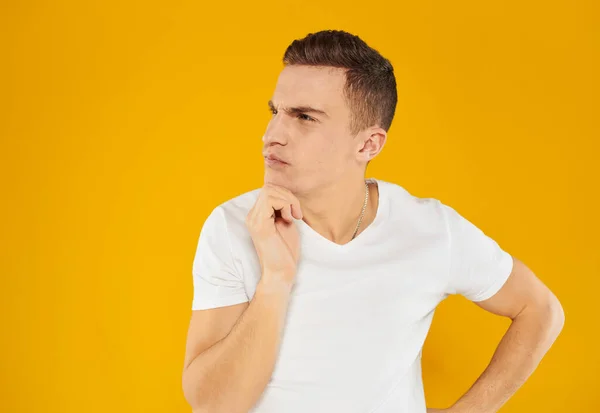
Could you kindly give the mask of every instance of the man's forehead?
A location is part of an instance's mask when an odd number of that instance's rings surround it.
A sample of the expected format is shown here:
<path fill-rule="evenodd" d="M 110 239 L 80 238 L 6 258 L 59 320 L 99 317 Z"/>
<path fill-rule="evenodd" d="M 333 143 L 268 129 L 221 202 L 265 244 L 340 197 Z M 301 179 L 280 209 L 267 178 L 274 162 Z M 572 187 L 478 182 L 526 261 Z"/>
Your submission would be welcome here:
<path fill-rule="evenodd" d="M 332 68 L 326 68 L 310 66 L 286 66 L 280 74 L 275 89 L 272 100 L 275 105 L 292 106 L 310 106 L 325 110 L 329 107 L 336 106 L 343 102 L 343 90 L 345 82 L 345 76 L 343 71 Z"/>

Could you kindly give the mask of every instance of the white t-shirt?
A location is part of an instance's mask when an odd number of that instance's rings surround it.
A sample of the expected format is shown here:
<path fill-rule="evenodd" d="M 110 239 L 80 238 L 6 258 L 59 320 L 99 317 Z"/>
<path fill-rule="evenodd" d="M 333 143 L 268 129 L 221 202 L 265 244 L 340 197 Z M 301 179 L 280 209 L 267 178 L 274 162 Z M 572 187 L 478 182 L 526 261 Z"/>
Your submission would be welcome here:
<path fill-rule="evenodd" d="M 374 221 L 346 245 L 339 245 L 326 239 L 301 220 L 296 221 L 300 236 L 300 258 L 276 364 L 270 381 L 251 413 L 426 413 L 421 369 L 422 347 L 430 327 L 436 306 L 450 294 L 460 294 L 472 301 L 485 300 L 497 292 L 506 281 L 512 269 L 513 258 L 493 240 L 452 208 L 433 198 L 417 198 L 399 185 L 370 177 L 379 187 L 379 205 Z M 202 227 L 193 264 L 193 310 L 232 305 L 252 299 L 261 274 L 258 258 L 244 220 L 257 198 L 260 188 L 228 200 L 214 209 Z"/>

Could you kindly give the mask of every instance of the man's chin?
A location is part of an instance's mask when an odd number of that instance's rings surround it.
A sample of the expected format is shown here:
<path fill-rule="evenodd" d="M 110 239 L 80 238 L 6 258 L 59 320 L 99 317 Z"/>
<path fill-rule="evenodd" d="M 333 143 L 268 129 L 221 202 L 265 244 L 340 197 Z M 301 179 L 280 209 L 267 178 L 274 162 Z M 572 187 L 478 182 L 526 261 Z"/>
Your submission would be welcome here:
<path fill-rule="evenodd" d="M 272 176 L 274 175 L 267 172 L 264 175 L 264 184 L 284 185 L 286 182 L 286 180 L 279 176 Z"/>
<path fill-rule="evenodd" d="M 267 171 L 266 171 L 264 175 L 264 184 L 271 184 L 281 186 L 293 192 L 293 188 L 294 186 L 292 182 L 288 179 L 280 175 L 272 174 Z"/>

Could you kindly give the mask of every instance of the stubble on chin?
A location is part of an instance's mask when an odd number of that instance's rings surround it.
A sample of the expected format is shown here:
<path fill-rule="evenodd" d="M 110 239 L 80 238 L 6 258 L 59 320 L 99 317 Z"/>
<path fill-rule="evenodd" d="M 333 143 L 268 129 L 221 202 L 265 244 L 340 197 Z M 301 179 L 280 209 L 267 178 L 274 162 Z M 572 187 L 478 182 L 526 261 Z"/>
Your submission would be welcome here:
<path fill-rule="evenodd" d="M 271 184 L 283 187 L 293 193 L 295 193 L 296 189 L 295 185 L 287 179 L 279 176 L 275 176 L 266 171 L 264 175 L 263 184 Z"/>

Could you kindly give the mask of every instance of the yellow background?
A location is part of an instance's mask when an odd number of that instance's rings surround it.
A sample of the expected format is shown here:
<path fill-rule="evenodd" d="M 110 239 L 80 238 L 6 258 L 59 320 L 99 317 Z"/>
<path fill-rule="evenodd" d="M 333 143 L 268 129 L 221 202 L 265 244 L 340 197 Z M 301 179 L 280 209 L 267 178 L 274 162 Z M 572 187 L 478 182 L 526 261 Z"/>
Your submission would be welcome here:
<path fill-rule="evenodd" d="M 599 160 L 599 12 L 595 1 L 413 2 L 379 1 L 357 2 L 333 1 L 259 2 L 126 1 L 82 2 L 3 1 L 0 7 L 0 141 L 2 189 L 0 412 L 188 412 L 180 384 L 192 292 L 191 265 L 201 224 L 215 205 L 262 184 L 261 138 L 270 115 L 267 108 L 286 46 L 294 39 L 321 29 L 343 29 L 356 33 L 393 62 L 398 82 L 399 104 L 384 152 L 370 164 L 367 175 L 398 183 L 418 196 L 435 197 L 454 207 L 529 266 L 561 299 L 567 316 L 564 331 L 531 378 L 504 407 L 501 412 L 599 412 L 598 292 L 600 287 Z M 458 295 L 440 304 L 424 350 L 424 379 L 429 407 L 442 407 L 455 401 L 472 383 L 486 365 L 509 321 L 484 312 Z"/>

